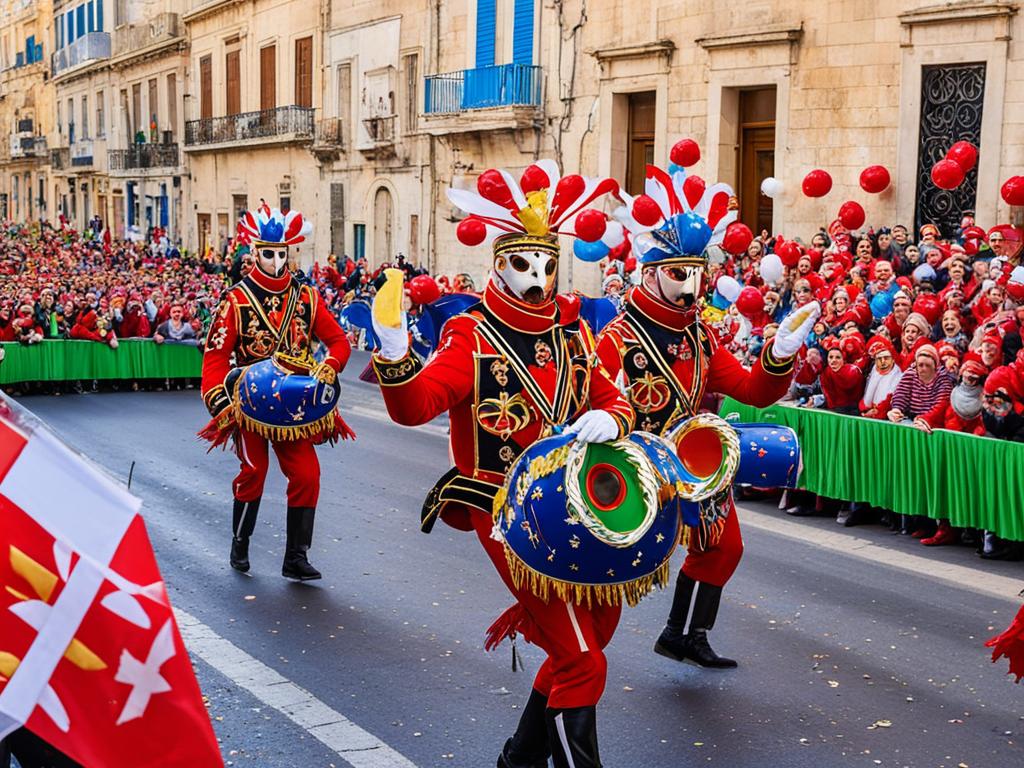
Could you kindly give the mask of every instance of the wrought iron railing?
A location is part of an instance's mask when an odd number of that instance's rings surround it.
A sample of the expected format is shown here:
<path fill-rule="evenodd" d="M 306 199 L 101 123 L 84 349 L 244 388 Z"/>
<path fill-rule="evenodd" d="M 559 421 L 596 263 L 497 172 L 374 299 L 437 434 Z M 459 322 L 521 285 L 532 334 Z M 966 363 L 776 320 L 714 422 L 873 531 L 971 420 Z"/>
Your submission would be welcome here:
<path fill-rule="evenodd" d="M 543 74 L 540 66 L 518 64 L 504 64 L 429 76 L 425 78 L 425 114 L 438 114 L 453 113 L 467 110 L 514 106 L 542 106 L 542 96 Z"/>
<path fill-rule="evenodd" d="M 312 139 L 314 135 L 314 109 L 292 105 L 266 110 L 188 121 L 185 126 L 185 146 L 192 146 L 255 140 L 293 135 L 296 139 Z"/>
<path fill-rule="evenodd" d="M 344 144 L 344 127 L 343 118 L 324 118 L 317 123 L 316 134 L 316 141 L 321 144 L 342 147 Z"/>
<path fill-rule="evenodd" d="M 22 136 L 11 142 L 11 157 L 45 157 L 47 152 L 47 141 L 45 136 Z"/>
<path fill-rule="evenodd" d="M 394 142 L 396 116 L 391 115 L 389 116 L 381 116 L 366 118 L 362 120 L 364 126 L 371 141 L 376 144 L 386 144 Z"/>
<path fill-rule="evenodd" d="M 159 168 L 170 168 L 178 166 L 180 154 L 178 144 L 139 144 L 127 149 L 108 150 L 108 163 L 110 171 Z"/>
<path fill-rule="evenodd" d="M 91 60 L 106 59 L 111 57 L 111 35 L 106 32 L 90 32 L 52 54 L 51 61 L 52 73 L 55 77 L 67 70 Z"/>

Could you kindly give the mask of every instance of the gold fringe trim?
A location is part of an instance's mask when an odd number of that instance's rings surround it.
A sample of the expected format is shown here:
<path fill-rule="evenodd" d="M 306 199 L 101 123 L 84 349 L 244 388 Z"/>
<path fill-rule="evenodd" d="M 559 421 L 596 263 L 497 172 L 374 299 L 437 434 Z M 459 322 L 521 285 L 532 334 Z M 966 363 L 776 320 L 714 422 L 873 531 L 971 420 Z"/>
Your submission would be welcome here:
<path fill-rule="evenodd" d="M 237 402 L 233 405 L 234 413 L 234 420 L 239 427 L 255 433 L 271 441 L 282 442 L 316 438 L 325 432 L 331 432 L 335 426 L 336 410 L 317 420 L 304 425 L 278 426 L 270 425 L 260 422 L 241 412 L 240 408 Z"/>
<path fill-rule="evenodd" d="M 624 602 L 632 608 L 656 588 L 663 589 L 670 582 L 670 556 L 665 559 L 654 572 L 646 576 L 625 582 L 605 585 L 581 584 L 556 579 L 539 573 L 524 563 L 506 544 L 505 549 L 506 559 L 514 586 L 518 589 L 526 588 L 547 604 L 552 596 L 564 602 L 569 602 L 591 608 L 594 604 L 616 606 Z"/>

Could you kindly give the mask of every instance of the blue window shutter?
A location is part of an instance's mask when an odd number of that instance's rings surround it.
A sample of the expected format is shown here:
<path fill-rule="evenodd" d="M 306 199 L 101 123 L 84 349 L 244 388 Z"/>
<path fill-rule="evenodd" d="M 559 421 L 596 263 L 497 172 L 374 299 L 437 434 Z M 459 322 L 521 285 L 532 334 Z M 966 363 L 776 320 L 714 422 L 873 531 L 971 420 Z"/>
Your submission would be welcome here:
<path fill-rule="evenodd" d="M 78 37 L 82 37 L 86 34 L 85 17 L 85 6 L 84 4 L 77 7 L 76 12 L 76 24 Z"/>
<path fill-rule="evenodd" d="M 103 8 L 104 0 L 98 0 L 97 4 L 96 13 L 96 27 L 97 31 L 103 31 Z"/>
<path fill-rule="evenodd" d="M 35 52 L 35 43 L 34 34 L 26 39 L 25 50 L 25 54 L 26 64 L 32 64 L 35 60 L 34 56 Z"/>
<path fill-rule="evenodd" d="M 135 223 L 134 217 L 135 197 L 135 182 L 130 182 L 126 184 L 127 192 L 127 225 L 132 227 Z"/>
<path fill-rule="evenodd" d="M 89 0 L 87 7 L 87 29 L 90 33 L 96 30 L 95 23 L 95 13 L 94 0 Z"/>
<path fill-rule="evenodd" d="M 533 65 L 535 0 L 515 0 L 514 7 L 513 38 L 513 63 L 528 65 Z"/>
<path fill-rule="evenodd" d="M 67 28 L 67 44 L 70 45 L 75 40 L 74 17 L 74 12 L 71 11 L 66 14 Z"/>
<path fill-rule="evenodd" d="M 475 67 L 493 66 L 495 62 L 496 32 L 496 0 L 477 0 L 476 52 Z"/>

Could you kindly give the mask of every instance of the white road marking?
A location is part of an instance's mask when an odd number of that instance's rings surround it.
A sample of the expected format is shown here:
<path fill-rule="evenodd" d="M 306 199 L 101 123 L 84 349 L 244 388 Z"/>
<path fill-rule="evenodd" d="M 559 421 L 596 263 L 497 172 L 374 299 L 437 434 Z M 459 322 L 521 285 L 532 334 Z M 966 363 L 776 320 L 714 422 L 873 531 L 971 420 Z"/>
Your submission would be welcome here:
<path fill-rule="evenodd" d="M 884 546 L 852 534 L 839 531 L 831 532 L 739 506 L 742 512 L 741 525 L 790 538 L 811 546 L 949 583 L 957 587 L 1020 605 L 1018 595 L 1022 587 L 1022 581 L 964 566 L 908 553 Z"/>
<path fill-rule="evenodd" d="M 174 609 L 184 642 L 188 650 L 264 703 L 277 710 L 337 754 L 354 768 L 416 768 L 415 764 L 379 739 L 325 704 L 306 690 L 295 684 L 218 634 L 211 628 L 181 609 Z"/>

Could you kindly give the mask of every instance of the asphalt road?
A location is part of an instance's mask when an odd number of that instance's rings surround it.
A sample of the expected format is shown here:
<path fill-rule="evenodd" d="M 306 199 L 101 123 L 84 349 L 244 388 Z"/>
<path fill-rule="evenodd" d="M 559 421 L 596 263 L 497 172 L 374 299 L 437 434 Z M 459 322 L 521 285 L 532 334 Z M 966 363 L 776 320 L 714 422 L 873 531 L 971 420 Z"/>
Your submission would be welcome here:
<path fill-rule="evenodd" d="M 234 457 L 219 451 L 208 455 L 193 435 L 207 420 L 197 391 L 22 398 L 21 402 L 47 421 L 62 437 L 121 480 L 136 461 L 131 490 L 144 500 L 144 515 L 173 603 L 421 766 L 489 767 L 514 726 L 541 657 L 535 648 L 520 646 L 530 673 L 512 673 L 508 645 L 489 655 L 482 650 L 483 631 L 511 600 L 473 536 L 438 525 L 430 536 L 418 532 L 419 509 L 425 492 L 448 466 L 444 421 L 413 431 L 388 422 L 375 387 L 355 380 L 366 359 L 358 355 L 345 373 L 344 412 L 359 440 L 320 450 L 323 486 L 311 560 L 326 576 L 316 585 L 291 585 L 279 576 L 284 534 L 284 479 L 272 464 L 251 554 L 252 576 L 238 575 L 227 566 Z M 817 546 L 816 539 L 837 532 L 834 521 L 806 520 L 805 542 L 748 526 L 744 561 L 730 585 L 712 639 L 717 649 L 742 661 L 738 671 L 710 672 L 671 662 L 650 651 L 672 599 L 664 592 L 627 611 L 608 651 L 610 673 L 599 716 L 602 756 L 607 768 L 716 765 L 730 768 L 868 766 L 1003 768 L 1024 765 L 1024 690 L 990 662 L 982 641 L 1006 625 L 1016 609 L 1012 592 L 1002 600 L 966 581 L 957 584 Z M 200 659 L 196 670 L 228 764 L 290 768 L 349 765 L 338 754 Z M 867 526 L 855 534 L 898 550 L 1024 581 L 1024 563 L 982 563 L 966 548 L 925 549 L 909 539 Z M 752 511 L 782 517 L 771 505 L 752 503 Z"/>

